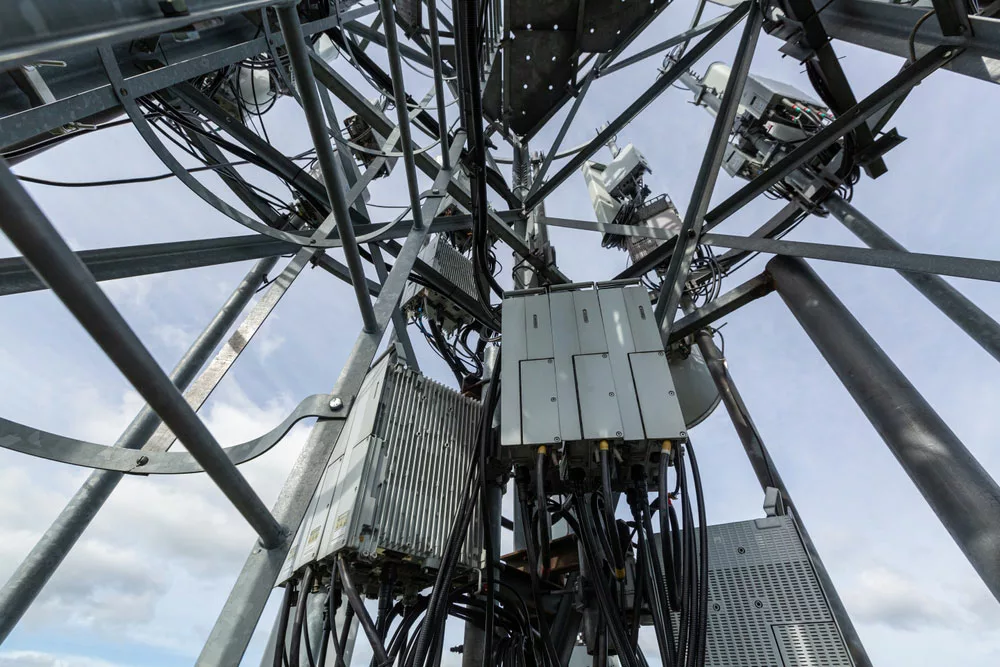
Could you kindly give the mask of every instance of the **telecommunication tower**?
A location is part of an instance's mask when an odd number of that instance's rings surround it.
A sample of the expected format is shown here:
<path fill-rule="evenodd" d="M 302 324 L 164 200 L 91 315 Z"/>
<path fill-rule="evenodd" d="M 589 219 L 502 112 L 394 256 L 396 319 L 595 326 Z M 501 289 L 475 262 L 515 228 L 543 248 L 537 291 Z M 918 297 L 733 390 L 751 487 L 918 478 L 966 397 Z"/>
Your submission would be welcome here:
<path fill-rule="evenodd" d="M 262 665 L 348 665 L 359 637 L 381 667 L 440 665 L 448 618 L 465 622 L 462 664 L 718 667 L 742 665 L 870 667 L 871 661 L 715 343 L 713 323 L 775 291 L 798 320 L 991 591 L 1000 599 L 1000 488 L 805 260 L 814 259 L 893 269 L 999 361 L 1000 326 L 940 276 L 1000 281 L 1000 262 L 909 252 L 851 204 L 853 191 L 887 172 L 886 156 L 903 141 L 891 120 L 911 89 L 940 68 L 996 83 L 1000 50 L 1000 4 L 946 0 L 698 0 L 689 29 L 643 49 L 633 45 L 663 13 L 680 11 L 666 0 L 452 0 L 174 0 L 117 2 L 34 0 L 0 5 L 0 228 L 22 256 L 0 260 L 0 295 L 51 289 L 147 403 L 114 445 L 88 442 L 0 419 L 0 447 L 93 470 L 88 481 L 0 591 L 0 643 L 9 634 L 125 475 L 206 473 L 259 535 L 196 664 L 239 665 L 274 587 L 283 597 Z M 48 148 L 120 124 L 131 124 L 168 172 L 246 233 L 236 236 L 74 252 L 27 192 L 13 168 Z M 330 393 L 305 397 L 278 427 L 249 442 L 223 448 L 197 413 L 298 276 L 311 265 L 351 285 L 363 326 Z M 255 263 L 170 374 L 160 367 L 98 285 L 101 281 L 243 261 Z M 654 138 L 628 137 L 629 123 L 673 86 L 689 90 L 712 130 L 687 208 L 679 210 L 641 150 Z M 735 523 L 710 524 L 694 428 L 721 404 L 731 418 L 761 487 L 764 508 Z M 588 93 L 621 70 L 652 57 L 663 59 L 654 81 L 588 141 L 568 149 L 562 145 Z M 317 421 L 274 507 L 266 507 L 239 467 L 279 446 L 292 425 L 310 416 Z M 616 275 L 564 275 L 548 229 L 559 226 L 594 231 L 594 244 L 627 254 L 629 265 Z M 859 100 L 836 57 L 837 40 L 899 56 L 900 72 Z M 805 68 L 811 91 L 756 75 L 750 66 L 762 32 Z M 314 147 L 288 156 L 271 143 L 263 119 L 278 102 L 299 107 Z M 811 216 L 836 218 L 869 248 L 851 248 L 782 239 Z M 712 231 L 761 194 L 787 202 L 779 212 L 746 237 Z M 546 198 L 569 181 L 586 185 L 596 220 L 561 219 Z M 408 198 L 406 210 L 389 222 L 372 222 L 378 181 L 395 177 Z M 440 356 L 455 381 L 444 384 L 422 374 L 413 346 L 421 340 Z M 729 275 L 758 253 L 775 256 L 760 275 L 730 286 Z M 740 34 L 730 65 L 705 58 L 730 32 Z M 250 164 L 288 187 L 278 198 L 238 167 Z M 746 181 L 733 196 L 710 206 L 719 176 Z M 643 627 L 655 636 L 657 651 L 642 651 L 636 640 Z M 514 552 L 501 552 L 503 530 L 514 530 Z M 205 170 L 220 176 L 225 191 L 198 177 Z M 556 139 L 541 151 L 537 137 L 553 128 Z M 431 81 L 418 92 L 410 69 Z"/>

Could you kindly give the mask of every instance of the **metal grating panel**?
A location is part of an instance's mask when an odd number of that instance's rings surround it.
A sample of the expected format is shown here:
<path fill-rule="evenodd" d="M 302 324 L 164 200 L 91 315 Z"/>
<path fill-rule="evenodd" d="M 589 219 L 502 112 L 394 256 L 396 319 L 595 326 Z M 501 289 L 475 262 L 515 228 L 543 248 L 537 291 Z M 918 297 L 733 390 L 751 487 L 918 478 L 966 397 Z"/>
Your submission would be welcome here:
<path fill-rule="evenodd" d="M 828 604 L 804 549 L 792 519 L 786 515 L 744 522 L 709 526 L 709 618 L 706 667 L 853 667 L 843 639 L 830 611 Z"/>

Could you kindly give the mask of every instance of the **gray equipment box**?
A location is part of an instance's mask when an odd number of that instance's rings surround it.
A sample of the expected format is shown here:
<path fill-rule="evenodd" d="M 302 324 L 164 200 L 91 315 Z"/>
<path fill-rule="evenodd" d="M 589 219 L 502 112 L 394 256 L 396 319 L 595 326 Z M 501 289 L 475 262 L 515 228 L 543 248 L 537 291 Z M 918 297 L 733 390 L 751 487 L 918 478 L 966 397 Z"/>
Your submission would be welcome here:
<path fill-rule="evenodd" d="M 707 653 L 706 667 L 853 667 L 843 636 L 831 612 L 827 598 L 815 574 L 792 518 L 788 516 L 770 516 L 762 519 L 709 526 L 709 587 Z M 659 551 L 660 539 L 653 541 Z"/>
<path fill-rule="evenodd" d="M 659 453 L 663 440 L 677 441 L 686 438 L 685 426 L 647 291 L 639 285 L 608 284 L 572 285 L 508 293 L 503 300 L 501 419 L 501 443 L 515 461 L 530 461 L 540 445 L 556 446 L 566 458 L 590 462 L 600 440 L 608 440 L 625 459 L 634 463 L 651 463 L 650 455 Z"/>
<path fill-rule="evenodd" d="M 367 373 L 317 491 L 308 509 L 278 581 L 282 583 L 303 567 L 342 554 L 353 564 L 359 585 L 365 585 L 367 572 L 391 561 L 395 565 L 398 581 L 419 586 L 433 580 L 433 571 L 440 563 L 475 454 L 481 404 L 398 363 L 388 354 Z M 481 557 L 481 534 L 478 510 L 459 558 L 459 570 L 478 569 Z"/>
<path fill-rule="evenodd" d="M 419 259 L 425 262 L 473 299 L 478 299 L 471 260 L 449 245 L 442 234 L 435 234 L 430 236 L 418 255 Z M 411 317 L 423 309 L 430 318 L 440 321 L 444 330 L 450 332 L 460 325 L 470 320 L 469 315 L 452 301 L 438 292 L 412 282 L 406 286 L 401 302 L 403 312 Z"/>

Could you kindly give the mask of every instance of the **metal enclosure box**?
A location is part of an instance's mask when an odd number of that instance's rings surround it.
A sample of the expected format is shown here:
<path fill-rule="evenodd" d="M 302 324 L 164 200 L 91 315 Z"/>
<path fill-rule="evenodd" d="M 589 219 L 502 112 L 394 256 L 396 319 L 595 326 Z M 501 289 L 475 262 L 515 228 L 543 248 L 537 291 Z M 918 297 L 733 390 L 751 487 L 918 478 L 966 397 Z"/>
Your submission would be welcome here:
<path fill-rule="evenodd" d="M 853 667 L 843 636 L 831 613 L 828 601 L 812 567 L 792 518 L 788 516 L 771 516 L 749 521 L 709 526 L 709 587 L 707 653 L 706 667 L 742 667 L 750 665 L 765 667 Z M 659 550 L 659 539 L 653 542 Z"/>
<path fill-rule="evenodd" d="M 636 148 L 630 143 L 620 150 L 610 163 L 606 166 L 603 176 L 606 190 L 614 196 L 620 196 L 619 189 L 629 181 L 651 171 L 646 160 Z"/>
<path fill-rule="evenodd" d="M 472 298 L 477 299 L 475 282 L 471 260 L 450 245 L 442 234 L 429 235 L 426 243 L 417 256 Z M 406 287 L 401 301 L 403 312 L 411 316 L 423 309 L 430 318 L 440 321 L 445 331 L 450 331 L 469 320 L 468 314 L 449 299 L 434 290 L 427 289 L 411 281 Z"/>
<path fill-rule="evenodd" d="M 662 441 L 684 439 L 685 427 L 648 293 L 640 286 L 614 283 L 591 286 L 572 285 L 508 293 L 503 300 L 501 419 L 501 444 L 517 461 L 530 459 L 539 445 L 558 445 L 564 455 L 588 461 L 599 440 L 607 440 L 632 462 L 648 462 L 651 452 L 659 452 Z"/>
<path fill-rule="evenodd" d="M 340 553 L 351 562 L 361 585 L 366 581 L 366 572 L 391 561 L 395 565 L 399 582 L 421 584 L 440 563 L 450 529 L 458 510 L 475 451 L 481 404 L 394 361 L 389 354 L 369 371 L 347 419 L 333 454 L 287 558 L 279 583 L 309 563 L 322 562 Z M 481 552 L 478 511 L 459 559 L 459 570 L 479 568 Z"/>

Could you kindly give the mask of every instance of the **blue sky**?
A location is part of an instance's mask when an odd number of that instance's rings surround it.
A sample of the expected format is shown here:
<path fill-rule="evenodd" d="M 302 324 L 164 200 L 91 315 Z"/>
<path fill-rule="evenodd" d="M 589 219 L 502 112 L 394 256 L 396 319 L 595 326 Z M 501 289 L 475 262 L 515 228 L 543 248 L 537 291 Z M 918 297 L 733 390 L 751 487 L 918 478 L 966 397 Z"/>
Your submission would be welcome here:
<path fill-rule="evenodd" d="M 875 664 L 994 666 L 1000 662 L 1000 617 L 996 603 L 778 297 L 771 295 L 730 316 L 724 330 L 729 367 L 810 529 Z M 127 478 L 0 653 L 0 667 L 183 665 L 192 663 L 252 542 L 252 532 L 209 481 L 202 478 Z M 886 157 L 890 172 L 875 182 L 865 178 L 855 189 L 855 205 L 913 251 L 993 258 L 1000 240 L 993 218 L 1000 199 L 989 168 L 1000 150 L 1000 138 L 983 128 L 1000 91 L 985 83 L 939 71 L 914 90 L 893 122 L 908 140 Z M 1000 474 L 997 367 L 994 361 L 892 271 L 816 262 L 812 264 L 992 475 Z M 64 434 L 112 443 L 140 406 L 137 396 L 52 295 L 36 292 L 0 300 L 0 411 L 5 417 Z M 225 445 L 249 439 L 274 426 L 303 396 L 330 390 L 360 326 L 351 288 L 319 270 L 306 270 L 203 410 L 207 424 Z M 169 181 L 124 187 L 74 190 L 32 187 L 31 192 L 74 248 L 81 249 L 245 233 L 177 183 Z M 163 366 L 169 369 L 248 268 L 249 263 L 105 283 L 104 288 Z M 684 211 L 713 119 L 682 90 L 670 89 L 618 137 L 621 145 L 633 141 L 651 163 L 653 193 L 667 192 Z M 88 473 L 0 450 L 0 578 L 6 578 Z M 163 168 L 130 128 L 119 128 L 78 138 L 21 165 L 16 172 L 56 179 L 81 180 L 161 173 Z M 732 428 L 721 409 L 692 432 L 701 459 L 712 524 L 760 516 L 761 495 Z M 656 58 L 595 82 L 563 146 L 582 143 L 655 79 Z M 625 266 L 625 253 L 601 249 L 598 235 L 552 228 L 561 268 L 575 280 L 604 280 Z M 838 54 L 859 98 L 898 72 L 901 60 L 837 43 Z M 267 503 L 273 500 L 307 432 L 304 424 L 269 454 L 244 469 Z M 289 155 L 309 147 L 308 134 L 295 103 L 284 99 L 265 119 L 273 141 Z M 762 35 L 752 71 L 811 90 L 799 64 L 779 57 L 777 41 Z M 582 178 L 573 177 L 546 202 L 549 215 L 594 219 Z M 637 43 L 637 49 L 685 29 L 693 3 L 677 0 Z M 813 218 L 793 232 L 793 239 L 859 245 L 835 220 Z M 780 206 L 761 198 L 726 222 L 719 231 L 748 234 Z M 994 317 L 1000 317 L 1000 287 L 958 279 L 951 282 Z M 401 172 L 373 186 L 373 203 L 399 204 L 408 200 Z M 429 374 L 448 382 L 447 371 L 420 342 L 420 358 Z M 735 32 L 695 68 L 733 57 Z M 407 88 L 420 100 L 431 82 L 407 69 Z M 729 288 L 763 269 L 760 258 L 726 281 Z M 742 185 L 721 175 L 715 202 Z M 549 128 L 531 146 L 546 149 L 556 128 Z M 256 664 L 261 646 L 258 638 L 244 663 Z M 1 238 L 0 256 L 17 254 Z M 269 609 L 260 626 L 266 630 L 274 616 Z M 510 269 L 509 253 L 500 249 L 499 258 Z M 378 221 L 395 212 L 373 209 Z"/>

